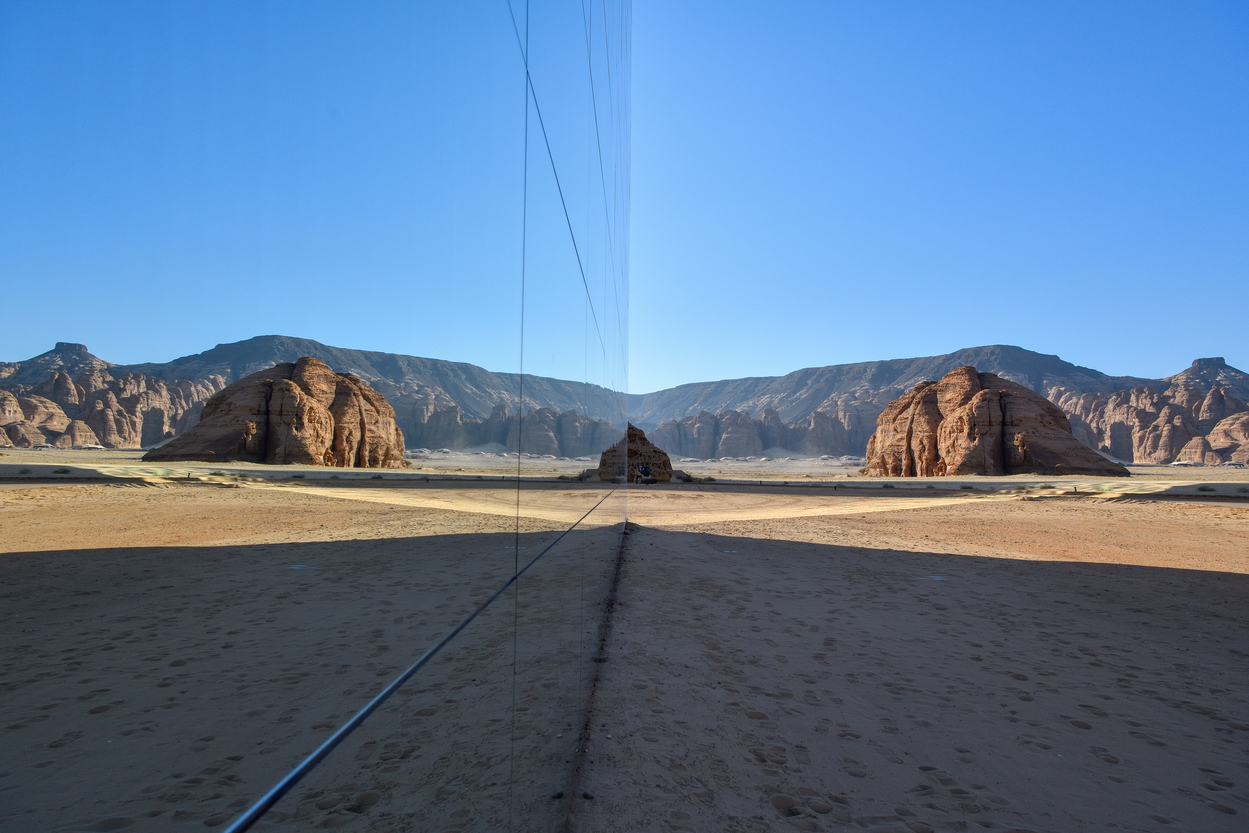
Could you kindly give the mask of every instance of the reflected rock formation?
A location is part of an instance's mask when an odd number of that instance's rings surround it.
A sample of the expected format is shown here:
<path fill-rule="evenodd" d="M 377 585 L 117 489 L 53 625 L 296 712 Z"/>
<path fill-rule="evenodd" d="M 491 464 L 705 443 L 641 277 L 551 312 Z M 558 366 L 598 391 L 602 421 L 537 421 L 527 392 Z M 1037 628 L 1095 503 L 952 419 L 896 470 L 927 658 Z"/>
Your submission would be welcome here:
<path fill-rule="evenodd" d="M 353 375 L 336 373 L 316 358 L 305 357 L 294 363 L 284 363 L 252 374 L 226 387 L 205 404 L 200 422 L 184 434 L 143 456 L 145 461 L 243 461 L 272 464 L 296 464 L 370 468 L 403 466 L 404 440 L 394 420 L 394 411 L 382 395 Z"/>
<path fill-rule="evenodd" d="M 602 453 L 598 470 L 599 479 L 603 482 L 623 482 L 636 483 L 670 482 L 673 472 L 669 455 L 647 439 L 643 431 L 629 423 L 626 436 Z"/>

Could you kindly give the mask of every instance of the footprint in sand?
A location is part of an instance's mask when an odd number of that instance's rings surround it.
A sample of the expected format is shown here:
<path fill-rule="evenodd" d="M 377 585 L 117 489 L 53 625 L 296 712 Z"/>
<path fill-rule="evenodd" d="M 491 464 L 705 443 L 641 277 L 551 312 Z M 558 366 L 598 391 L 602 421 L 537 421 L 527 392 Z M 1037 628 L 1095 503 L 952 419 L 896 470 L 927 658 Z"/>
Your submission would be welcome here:
<path fill-rule="evenodd" d="M 64 746 L 69 743 L 82 737 L 84 733 L 83 731 L 72 731 L 66 733 L 56 740 L 49 743 L 47 748 L 54 749 Z"/>

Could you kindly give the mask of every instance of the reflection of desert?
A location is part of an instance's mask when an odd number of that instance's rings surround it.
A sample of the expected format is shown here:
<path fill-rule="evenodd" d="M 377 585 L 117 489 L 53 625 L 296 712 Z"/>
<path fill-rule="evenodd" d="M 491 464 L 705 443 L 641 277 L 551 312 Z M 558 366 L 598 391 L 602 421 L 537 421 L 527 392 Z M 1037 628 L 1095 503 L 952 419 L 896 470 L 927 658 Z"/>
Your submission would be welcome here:
<path fill-rule="evenodd" d="M 615 493 L 522 580 L 519 599 L 503 598 L 276 808 L 278 824 L 377 830 L 507 828 L 555 830 L 566 812 L 576 830 L 1086 830 L 1240 830 L 1249 807 L 1249 612 L 1249 511 L 1235 479 L 1198 493 L 1203 480 L 1188 473 L 1142 493 L 1093 492 L 1094 480 L 1012 480 L 995 489 L 899 484 L 897 489 L 673 484 Z M 0 771 L 0 830 L 159 830 L 223 826 L 504 580 L 516 563 L 542 548 L 610 492 L 606 485 L 535 482 L 518 491 L 501 483 L 246 478 L 174 471 L 117 482 L 23 482 L 11 473 L 0 494 L 5 560 L 2 673 L 6 752 Z M 605 664 L 591 665 L 626 499 L 632 522 Z M 601 675 L 575 796 L 552 797 L 567 787 L 593 668 Z"/>

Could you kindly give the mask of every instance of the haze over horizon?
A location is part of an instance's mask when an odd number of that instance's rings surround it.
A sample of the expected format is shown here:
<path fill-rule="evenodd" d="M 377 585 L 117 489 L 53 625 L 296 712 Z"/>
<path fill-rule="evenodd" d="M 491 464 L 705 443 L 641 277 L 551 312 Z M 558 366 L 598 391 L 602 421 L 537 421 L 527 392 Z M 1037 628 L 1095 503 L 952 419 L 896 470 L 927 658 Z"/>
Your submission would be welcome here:
<path fill-rule="evenodd" d="M 1009 343 L 1110 374 L 1160 378 L 1210 355 L 1249 368 L 1241 302 L 1249 272 L 1249 98 L 1249 10 L 1240 4 L 929 8 L 811 4 L 768 10 L 740 3 L 634 4 L 630 392 L 642 393 L 697 381 L 780 375 L 805 367 L 940 354 L 978 345 Z M 520 112 L 514 40 L 504 3 L 453 9 L 377 4 L 305 17 L 276 6 L 58 8 L 8 5 L 0 9 L 0 241 L 10 314 L 0 335 L 0 361 L 30 359 L 61 341 L 78 341 L 111 363 L 165 361 L 264 333 L 283 333 L 338 346 L 468 362 L 499 372 L 516 371 L 516 239 L 481 239 L 473 231 L 519 217 L 518 135 L 492 132 Z M 551 353 L 527 359 L 526 372 L 577 379 L 583 358 Z M 581 338 L 582 311 L 549 310 Z"/>

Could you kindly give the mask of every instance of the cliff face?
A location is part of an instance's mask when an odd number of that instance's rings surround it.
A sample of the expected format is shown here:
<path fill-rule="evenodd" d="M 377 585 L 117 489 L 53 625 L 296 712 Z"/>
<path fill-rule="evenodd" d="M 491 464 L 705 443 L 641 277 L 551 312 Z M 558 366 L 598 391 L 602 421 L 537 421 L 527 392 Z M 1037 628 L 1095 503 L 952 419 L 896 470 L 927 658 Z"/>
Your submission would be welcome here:
<path fill-rule="evenodd" d="M 9 390 L 0 391 L 0 425 L 13 445 L 28 447 L 42 442 L 62 447 L 78 444 L 102 445 L 113 448 L 137 448 L 169 439 L 194 424 L 205 401 L 226 385 L 222 376 L 212 376 L 194 381 L 165 381 L 140 374 L 118 372 L 115 367 L 90 355 L 82 345 L 60 343 L 56 349 L 26 362 L 3 364 L 6 375 L 0 382 Z"/>
<path fill-rule="evenodd" d="M 523 402 L 519 375 L 493 372 L 471 364 L 396 354 L 338 348 L 311 340 L 280 336 L 260 336 L 161 364 L 134 365 L 127 369 L 165 378 L 199 378 L 211 374 L 231 382 L 256 371 L 303 357 L 317 358 L 338 372 L 354 374 L 388 399 L 409 447 L 468 448 L 497 444 L 506 450 L 561 456 L 595 455 L 619 436 L 621 430 L 600 415 L 619 413 L 623 424 L 624 395 L 594 385 L 530 375 L 523 377 Z M 516 416 L 523 409 L 523 420 Z"/>
<path fill-rule="evenodd" d="M 1205 440 L 1211 451 L 1222 461 L 1234 461 L 1249 465 L 1249 412 L 1229 416 L 1215 425 Z"/>
<path fill-rule="evenodd" d="M 1235 369 L 1211 364 L 1219 360 L 1198 360 L 1191 371 L 1172 377 L 1166 389 L 1141 386 L 1108 394 L 1082 394 L 1058 388 L 1050 392 L 1050 399 L 1070 415 L 1073 431 L 1082 442 L 1117 459 L 1130 462 L 1164 464 L 1179 460 L 1217 464 L 1231 460 L 1231 451 L 1218 451 L 1209 439 L 1217 427 L 1233 417 L 1249 413 L 1249 406 L 1219 381 L 1204 389 L 1201 385 L 1204 376 L 1234 382 Z M 1218 448 L 1228 447 L 1221 439 Z"/>
<path fill-rule="evenodd" d="M 868 475 L 880 476 L 924 477 L 966 475 L 1006 475 L 1019 473 L 1127 476 L 1127 470 L 1086 447 L 1075 438 L 1064 412 L 1037 393 L 990 373 L 978 373 L 974 367 L 963 367 L 950 372 L 938 382 L 924 382 L 888 405 L 878 420 L 877 430 L 867 444 Z"/>
<path fill-rule="evenodd" d="M 127 448 L 150 446 L 186 430 L 197 418 L 203 402 L 226 385 L 256 371 L 303 357 L 317 358 L 337 372 L 352 373 L 386 397 L 410 446 L 468 448 L 496 444 L 506 450 L 574 457 L 595 454 L 619 437 L 626 396 L 594 385 L 526 375 L 521 399 L 520 377 L 457 362 L 333 347 L 304 339 L 264 335 L 161 364 L 114 366 L 92 355 L 80 344 L 59 343 L 56 349 L 24 362 L 0 363 L 0 387 L 16 397 L 41 397 L 60 411 L 32 399 L 25 406 L 39 412 L 35 423 L 14 415 L 13 404 L 0 402 L 0 423 L 10 444 L 58 443 L 72 421 L 84 422 L 102 445 Z M 1048 397 L 1067 413 L 1078 440 L 1124 461 L 1164 463 L 1179 459 L 1227 460 L 1210 436 L 1216 425 L 1247 408 L 1249 376 L 1218 358 L 1197 359 L 1189 369 L 1163 380 L 1111 376 L 1028 350 L 1000 345 L 970 348 L 939 356 L 807 368 L 783 376 L 739 379 L 685 385 L 651 394 L 628 396 L 633 420 L 674 453 L 692 457 L 749 456 L 780 447 L 802 455 L 861 455 L 886 405 L 921 382 L 940 378 L 957 367 L 973 365 Z"/>
<path fill-rule="evenodd" d="M 209 376 L 221 376 L 229 383 L 279 363 L 292 363 L 303 357 L 316 358 L 337 372 L 355 375 L 389 400 L 399 414 L 405 410 L 404 401 L 409 399 L 411 408 L 428 402 L 439 409 L 458 407 L 465 417 L 486 421 L 499 404 L 508 412 L 550 409 L 560 413 L 572 410 L 593 415 L 624 413 L 624 395 L 596 385 L 525 374 L 522 403 L 520 378 L 517 374 L 495 372 L 467 363 L 398 354 L 333 347 L 313 340 L 271 334 L 228 344 L 168 362 L 133 365 L 119 369 L 167 379 L 197 379 Z M 423 444 L 409 437 L 409 445 Z"/>
<path fill-rule="evenodd" d="M 396 421 L 407 439 L 409 447 L 441 448 L 472 448 L 496 444 L 506 451 L 574 457 L 595 454 L 616 440 L 620 432 L 608 421 L 589 418 L 572 410 L 561 412 L 551 408 L 530 409 L 520 418 L 500 403 L 485 420 L 467 415 L 457 406 L 438 407 L 431 393 L 418 397 L 402 397 L 395 403 Z"/>
<path fill-rule="evenodd" d="M 1183 458 L 1215 465 L 1232 459 L 1231 454 L 1217 449 L 1230 447 L 1209 442 L 1207 437 L 1223 420 L 1249 411 L 1249 406 L 1233 392 L 1249 385 L 1249 375 L 1230 367 L 1220 359 L 1198 359 L 1189 370 L 1148 386 L 1139 385 L 1119 390 L 1083 391 L 1058 385 L 1043 388 L 1049 399 L 1068 416 L 1073 434 L 1085 445 L 1121 461 L 1164 464 Z M 756 455 L 769 448 L 783 448 L 803 455 L 861 455 L 888 400 L 884 398 L 891 388 L 856 395 L 834 395 L 822 408 L 787 423 L 782 412 L 767 406 L 759 417 L 742 410 L 706 411 L 661 423 L 649 434 L 674 454 L 701 458 Z M 1056 374 L 1062 367 L 1054 367 L 1050 376 L 1036 375 L 1039 385 L 1063 378 L 1072 382 L 1106 384 L 1118 381 L 1117 377 L 1098 377 L 1068 370 L 1065 377 Z"/>
<path fill-rule="evenodd" d="M 404 440 L 394 421 L 394 413 L 383 397 L 355 376 L 336 373 L 317 359 L 303 358 L 295 363 L 285 363 L 253 374 L 224 388 L 207 402 L 197 425 L 163 446 L 146 453 L 144 461 L 194 460 L 220 462 L 238 460 L 274 464 L 290 463 L 344 467 L 402 467 Z"/>
<path fill-rule="evenodd" d="M 704 411 L 692 416 L 664 422 L 650 432 L 656 443 L 679 455 L 703 459 L 727 456 L 733 457 L 759 455 L 768 449 L 780 448 L 804 455 L 861 455 L 874 428 L 875 420 L 884 407 L 872 401 L 846 397 L 831 411 L 815 411 L 803 418 L 787 424 L 776 409 L 766 408 L 761 419 L 740 411 L 723 411 L 714 415 Z"/>

